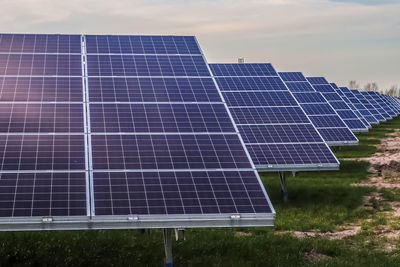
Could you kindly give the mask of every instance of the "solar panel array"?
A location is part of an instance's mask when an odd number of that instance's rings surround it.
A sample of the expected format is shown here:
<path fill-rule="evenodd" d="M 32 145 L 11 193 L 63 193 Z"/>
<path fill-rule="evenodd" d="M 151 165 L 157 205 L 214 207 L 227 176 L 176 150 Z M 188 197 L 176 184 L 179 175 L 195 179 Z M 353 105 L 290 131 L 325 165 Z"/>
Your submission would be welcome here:
<path fill-rule="evenodd" d="M 350 100 L 347 97 L 341 89 L 334 83 L 330 83 L 332 87 L 336 92 L 343 100 L 346 104 L 353 112 L 361 122 L 362 123 L 362 127 L 360 128 L 360 132 L 364 132 L 369 130 L 368 129 L 372 126 L 371 125 L 363 116 Z M 353 132 L 355 131 L 354 129 Z"/>
<path fill-rule="evenodd" d="M 399 99 L 391 97 L 387 95 L 380 95 L 382 99 L 383 99 L 385 103 L 391 107 L 393 107 L 392 108 L 397 115 L 400 111 L 400 103 Z M 379 94 L 378 92 L 377 94 Z"/>
<path fill-rule="evenodd" d="M 310 121 L 292 94 L 285 85 L 271 64 L 209 64 L 212 72 L 246 145 L 249 152 L 258 170 L 272 171 L 333 169 L 338 167 L 338 162 Z"/>
<path fill-rule="evenodd" d="M 0 169 L 0 229 L 60 229 L 237 226 L 272 225 L 274 211 L 263 186 L 211 75 L 195 38 L 190 36 L 133 36 L 27 35 L 3 34 L 0 38 L 0 104 L 1 120 L 0 147 L 2 155 Z"/>
<path fill-rule="evenodd" d="M 369 101 L 369 102 L 378 112 L 383 118 L 383 120 L 387 120 L 392 118 L 391 114 L 390 116 L 389 114 L 381 104 L 382 103 L 378 103 L 378 98 L 374 95 L 367 93 L 369 92 L 364 92 L 360 91 L 360 92 L 364 97 L 365 99 Z"/>
<path fill-rule="evenodd" d="M 358 140 L 350 130 L 321 93 L 316 91 L 307 80 L 301 72 L 280 72 L 279 75 L 292 93 L 315 127 L 319 132 L 327 144 L 332 146 L 339 145 L 354 145 L 358 144 Z"/>
<path fill-rule="evenodd" d="M 354 90 L 351 90 L 354 96 L 363 104 L 365 108 L 369 110 L 370 112 L 375 118 L 378 122 L 382 122 L 386 120 L 385 119 L 380 113 L 371 103 L 368 99 L 365 98 L 365 97 L 360 91 L 356 90 L 352 89 Z"/>
<path fill-rule="evenodd" d="M 330 84 L 327 81 L 324 77 L 308 77 L 307 79 L 315 90 L 321 93 L 327 101 L 332 106 L 339 116 L 345 123 L 348 128 L 354 132 L 358 132 L 367 131 L 365 125 L 361 122 L 359 118 L 336 91 L 334 87 Z"/>
<path fill-rule="evenodd" d="M 384 96 L 377 92 L 364 92 L 367 94 L 371 96 L 380 106 L 390 117 L 387 119 L 390 119 L 396 116 L 397 116 L 397 111 L 393 106 L 389 104 L 384 100 Z"/>
<path fill-rule="evenodd" d="M 361 114 L 364 118 L 369 124 L 376 124 L 380 123 L 378 121 L 371 113 L 359 100 L 353 93 L 353 92 L 346 87 L 339 87 L 339 88 L 347 98 Z"/>

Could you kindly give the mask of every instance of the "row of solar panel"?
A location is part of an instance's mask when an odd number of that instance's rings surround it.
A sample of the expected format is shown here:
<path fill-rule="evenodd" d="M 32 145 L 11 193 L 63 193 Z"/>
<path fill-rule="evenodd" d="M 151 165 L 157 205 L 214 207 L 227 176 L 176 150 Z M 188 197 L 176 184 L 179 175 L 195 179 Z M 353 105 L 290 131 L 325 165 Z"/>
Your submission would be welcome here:
<path fill-rule="evenodd" d="M 0 217 L 32 216 L 143 215 L 169 215 L 156 220 L 177 220 L 171 215 L 191 215 L 185 218 L 193 223 L 193 215 L 222 214 L 224 219 L 219 218 L 213 225 L 222 225 L 220 221 L 229 220 L 232 214 L 250 214 L 264 225 L 271 224 L 273 209 L 252 163 L 264 170 L 338 169 L 338 162 L 324 140 L 331 140 L 332 144 L 343 144 L 357 141 L 342 118 L 357 120 L 345 101 L 336 103 L 339 113 L 326 99 L 340 101 L 333 87 L 329 90 L 323 78 L 307 79 L 300 74 L 278 74 L 270 64 L 223 64 L 211 65 L 213 78 L 194 37 L 113 36 L 0 35 L 0 95 L 0 120 L 2 132 L 0 136 L 1 169 L 0 186 Z M 196 226 L 210 220 L 214 217 L 201 217 Z M 235 225 L 255 225 L 254 221 L 240 224 L 240 219 Z M 54 75 L 67 77 L 50 77 Z"/>
<path fill-rule="evenodd" d="M 181 218 L 193 225 L 194 215 L 210 214 L 209 223 L 217 215 L 223 215 L 214 224 L 219 225 L 233 214 L 249 214 L 265 225 L 271 224 L 274 213 L 264 189 L 217 89 L 195 39 L 191 37 L 104 37 L 100 36 L 68 37 L 38 36 L 0 35 L 0 68 L 1 82 L 0 127 L 3 132 L 0 136 L 1 169 L 0 188 L 0 217 L 39 216 L 78 216 L 98 215 L 110 216 L 149 215 L 162 216 L 171 221 L 171 216 L 190 216 Z M 129 53 L 147 55 L 94 55 L 97 53 Z M 129 78 L 125 76 L 154 76 L 145 78 Z M 200 217 L 198 224 L 204 224 L 204 217 Z M 153 54 L 180 54 L 158 56 Z M 271 136 L 276 135 L 271 128 Z"/>

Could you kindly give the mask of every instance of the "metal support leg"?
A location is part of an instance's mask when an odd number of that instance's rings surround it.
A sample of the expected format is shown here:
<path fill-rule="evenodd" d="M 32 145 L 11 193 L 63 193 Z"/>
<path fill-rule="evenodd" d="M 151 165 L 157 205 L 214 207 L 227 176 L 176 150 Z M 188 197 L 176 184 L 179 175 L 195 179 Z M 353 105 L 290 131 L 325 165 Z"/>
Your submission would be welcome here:
<path fill-rule="evenodd" d="M 283 202 L 287 202 L 288 200 L 288 192 L 287 188 L 286 177 L 285 172 L 279 172 L 281 186 L 281 190 L 283 201 Z"/>
<path fill-rule="evenodd" d="M 173 229 L 168 228 L 164 228 L 166 229 L 163 229 L 164 251 L 165 249 L 165 267 L 172 267 L 173 265 L 172 245 L 173 239 Z"/>

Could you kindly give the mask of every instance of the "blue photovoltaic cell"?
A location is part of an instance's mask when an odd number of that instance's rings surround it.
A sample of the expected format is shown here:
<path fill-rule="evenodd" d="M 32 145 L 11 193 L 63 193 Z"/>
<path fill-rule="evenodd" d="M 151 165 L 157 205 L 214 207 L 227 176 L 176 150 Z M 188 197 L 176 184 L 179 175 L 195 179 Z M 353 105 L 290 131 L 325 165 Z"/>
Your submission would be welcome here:
<path fill-rule="evenodd" d="M 81 55 L 62 55 L 48 54 L 0 54 L 0 75 L 5 75 L 46 76 L 58 75 L 69 76 L 82 76 L 81 63 Z"/>
<path fill-rule="evenodd" d="M 326 162 L 321 163 L 338 164 L 333 155 L 301 108 L 296 100 L 279 77 L 270 64 L 226 64 L 210 64 L 211 69 L 236 124 L 256 166 L 264 170 L 273 167 L 280 170 L 291 170 L 297 168 L 311 169 L 320 168 L 321 160 L 314 160 L 319 153 L 325 153 Z M 285 76 L 285 80 L 303 80 L 306 85 L 295 89 L 301 92 L 308 91 L 315 92 L 301 73 L 289 74 Z M 266 151 L 275 147 L 280 149 L 280 153 L 270 154 Z M 304 98 L 320 97 L 321 100 L 325 101 L 320 95 L 316 96 L 311 94 L 305 94 Z M 308 146 L 313 143 L 321 145 L 320 147 Z M 307 155 L 305 158 L 301 157 L 303 153 Z"/>
<path fill-rule="evenodd" d="M 341 110 L 350 110 L 350 107 L 342 100 L 340 101 L 335 101 L 330 103 L 331 107 L 338 111 Z"/>
<path fill-rule="evenodd" d="M 337 101 L 342 101 L 341 97 L 335 92 L 331 93 L 323 93 L 323 95 L 328 102 L 331 103 Z"/>
<path fill-rule="evenodd" d="M 92 135 L 93 166 L 94 170 L 117 169 L 147 170 L 152 169 L 176 170 L 183 169 L 212 169 L 251 168 L 251 164 L 246 155 L 245 151 L 236 134 L 226 135 Z"/>
<path fill-rule="evenodd" d="M 338 110 L 337 112 L 342 119 L 357 119 L 357 117 L 354 112 L 353 112 L 350 110 Z"/>
<path fill-rule="evenodd" d="M 350 142 L 356 142 L 357 138 L 353 135 L 351 131 L 350 131 L 346 128 L 320 128 L 318 129 L 320 133 L 324 138 L 327 142 L 343 142 L 344 140 Z"/>
<path fill-rule="evenodd" d="M 307 80 L 313 85 L 318 85 L 329 84 L 325 78 L 323 77 L 307 77 Z"/>
<path fill-rule="evenodd" d="M 313 115 L 322 115 L 320 114 L 329 115 L 336 115 L 335 111 L 334 111 L 330 105 L 326 103 L 327 104 L 302 104 L 301 106 L 308 116 Z"/>
<path fill-rule="evenodd" d="M 176 133 L 216 132 L 236 132 L 227 112 L 223 104 L 129 104 L 90 104 L 91 127 L 92 133 L 99 132 L 125 132 L 148 133 L 154 132 L 165 133 L 169 132 Z"/>
<path fill-rule="evenodd" d="M 182 76 L 186 77 L 191 76 L 209 76 L 210 74 L 206 64 L 202 56 L 188 56 L 166 55 L 102 55 L 92 55 L 87 55 L 88 67 L 88 75 L 91 76 Z M 0 75 L 1 73 L 1 65 L 0 67 Z"/>
<path fill-rule="evenodd" d="M 310 143 L 314 142 L 319 143 L 324 142 L 312 126 L 311 124 L 307 124 L 303 125 L 299 125 L 239 125 L 238 127 L 243 139 L 245 143 L 275 143 Z"/>
<path fill-rule="evenodd" d="M 293 94 L 298 102 L 301 104 L 306 103 L 326 103 L 326 101 L 320 93 L 316 92 L 312 92 L 308 93 L 293 93 Z"/>
<path fill-rule="evenodd" d="M 214 76 L 228 76 L 232 77 L 239 76 L 277 76 L 276 72 L 271 64 L 260 63 L 262 64 L 209 64 L 209 65 Z"/>
<path fill-rule="evenodd" d="M 221 98 L 212 79 L 210 78 L 131 78 L 120 77 L 116 78 L 88 78 L 89 88 L 89 98 L 91 102 L 221 102 Z"/>
<path fill-rule="evenodd" d="M 239 92 L 223 92 L 223 95 L 229 107 L 230 106 L 270 106 L 268 107 L 275 106 L 296 106 L 298 105 L 295 100 L 292 96 L 288 91 L 284 92 L 272 91 L 274 92 L 245 92 L 241 91 Z"/>
<path fill-rule="evenodd" d="M 367 122 L 364 123 L 363 121 L 358 118 L 356 119 L 350 119 L 344 120 L 345 124 L 351 129 L 362 129 L 366 128 Z"/>
<path fill-rule="evenodd" d="M 299 164 L 299 159 L 302 159 L 302 164 L 325 164 L 332 163 L 332 159 L 333 155 L 329 148 L 325 144 L 319 143 L 321 144 L 276 144 L 254 145 L 248 145 L 246 146 L 253 160 L 256 165 L 269 165 L 267 164 L 284 165 Z"/>
<path fill-rule="evenodd" d="M 305 81 L 306 82 L 286 82 L 286 86 L 288 87 L 291 92 L 315 92 L 314 88 L 311 86 L 309 82 Z"/>
<path fill-rule="evenodd" d="M 315 127 L 319 128 L 328 127 L 332 127 L 333 124 L 334 126 L 335 127 L 346 127 L 346 126 L 342 120 L 336 115 L 326 116 L 328 115 L 325 115 L 321 116 L 311 116 L 309 117 Z"/>
<path fill-rule="evenodd" d="M 334 92 L 334 90 L 331 86 L 331 85 L 328 84 L 324 85 L 320 85 L 312 84 L 313 88 L 318 92 L 325 93 L 330 93 Z M 308 79 L 310 79 L 309 77 Z"/>
<path fill-rule="evenodd" d="M 115 35 L 111 36 L 86 35 L 86 43 L 87 53 L 90 54 L 94 53 L 97 54 L 107 53 L 116 54 L 201 54 L 201 53 L 194 36 L 119 36 Z"/>
<path fill-rule="evenodd" d="M 56 170 L 85 170 L 85 148 L 83 135 L 0 135 L 0 153 L 2 156 L 2 162 L 0 166 L 1 171 L 17 171 Z"/>
<path fill-rule="evenodd" d="M 0 101 L 26 101 L 31 102 L 35 101 L 40 102 L 56 101 L 63 102 L 82 102 L 83 97 L 82 94 L 82 78 L 78 77 L 48 77 L 44 76 L 42 77 L 0 77 Z"/>
<path fill-rule="evenodd" d="M 29 34 L 0 34 L 0 53 L 76 53 L 81 54 L 81 35 L 63 35 Z"/>
<path fill-rule="evenodd" d="M 229 108 L 236 124 L 266 124 L 273 123 L 271 124 L 284 123 L 310 123 L 307 117 L 300 107 L 244 107 L 240 108 Z"/>
<path fill-rule="evenodd" d="M 83 112 L 83 104 L 55 104 L 46 103 L 38 104 L 16 103 L 0 103 L 0 132 L 3 133 L 77 133 L 84 133 Z"/>
<path fill-rule="evenodd" d="M 276 90 L 281 90 L 288 91 L 284 84 L 279 77 L 217 77 L 216 80 L 220 90 L 223 91 L 249 90 L 265 90 L 269 91 Z"/>
<path fill-rule="evenodd" d="M 136 214 L 141 215 L 164 214 L 208 214 L 229 213 L 233 214 L 240 213 L 272 213 L 271 207 L 267 201 L 258 181 L 253 172 L 249 171 L 183 171 L 180 172 L 95 172 L 93 177 L 95 206 L 96 215 L 117 215 Z"/>
<path fill-rule="evenodd" d="M 279 72 L 279 76 L 281 77 L 283 81 L 297 81 L 295 82 L 302 81 L 307 82 L 306 78 L 304 76 L 301 72 Z"/>
<path fill-rule="evenodd" d="M 0 217 L 4 217 L 59 216 L 86 216 L 86 176 L 85 172 L 71 172 L 49 173 L 0 173 L 0 194 L 1 198 L 0 213 Z"/>

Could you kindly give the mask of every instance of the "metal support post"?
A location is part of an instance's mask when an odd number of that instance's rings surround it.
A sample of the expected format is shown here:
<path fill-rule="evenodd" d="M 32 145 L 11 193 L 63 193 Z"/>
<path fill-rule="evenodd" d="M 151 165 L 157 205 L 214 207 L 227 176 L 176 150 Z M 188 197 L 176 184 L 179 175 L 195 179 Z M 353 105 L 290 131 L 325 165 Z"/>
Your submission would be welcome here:
<path fill-rule="evenodd" d="M 282 198 L 283 198 L 283 202 L 287 202 L 288 200 L 288 192 L 287 188 L 286 177 L 285 172 L 279 172 L 281 188 Z"/>
<path fill-rule="evenodd" d="M 173 239 L 173 235 L 174 229 L 166 228 L 164 228 L 163 231 L 164 248 L 165 252 L 165 267 L 172 267 L 173 265 L 172 245 Z"/>

